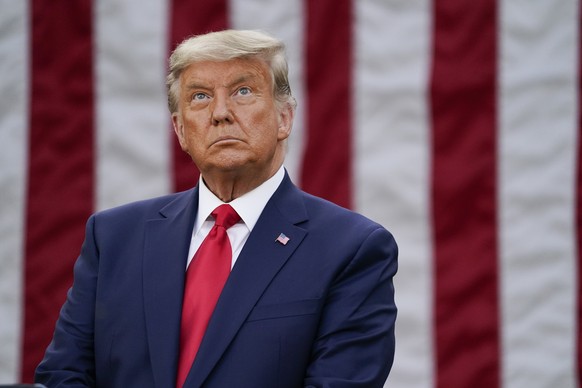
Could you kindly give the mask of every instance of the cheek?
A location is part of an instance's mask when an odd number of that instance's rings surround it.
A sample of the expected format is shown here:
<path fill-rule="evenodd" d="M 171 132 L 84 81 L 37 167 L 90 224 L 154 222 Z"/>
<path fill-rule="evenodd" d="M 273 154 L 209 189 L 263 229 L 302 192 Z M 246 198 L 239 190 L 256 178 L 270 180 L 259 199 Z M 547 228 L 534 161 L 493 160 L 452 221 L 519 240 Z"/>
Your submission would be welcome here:
<path fill-rule="evenodd" d="M 265 110 L 263 111 L 255 112 L 247 117 L 247 123 L 249 123 L 249 127 L 253 130 L 253 135 L 256 135 L 257 131 L 260 135 L 260 137 L 267 138 L 276 137 L 277 135 L 279 124 L 277 115 L 273 112 L 269 110 Z"/>
<path fill-rule="evenodd" d="M 206 131 L 203 125 L 204 120 L 198 115 L 192 115 L 192 114 L 185 117 L 184 124 L 184 135 L 187 140 L 192 140 L 200 139 Z"/>

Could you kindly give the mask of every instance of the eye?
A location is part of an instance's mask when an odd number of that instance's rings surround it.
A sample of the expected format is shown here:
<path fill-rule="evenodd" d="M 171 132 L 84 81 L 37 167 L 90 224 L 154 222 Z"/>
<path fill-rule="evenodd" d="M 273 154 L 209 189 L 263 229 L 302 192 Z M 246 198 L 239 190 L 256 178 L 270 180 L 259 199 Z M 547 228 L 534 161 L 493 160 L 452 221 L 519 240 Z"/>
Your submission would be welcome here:
<path fill-rule="evenodd" d="M 205 93 L 199 92 L 198 93 L 194 93 L 192 96 L 192 100 L 195 101 L 201 101 L 207 98 L 208 97 Z"/>
<path fill-rule="evenodd" d="M 237 90 L 237 92 L 238 94 L 244 96 L 252 94 L 252 92 L 250 88 L 248 87 L 242 87 Z"/>

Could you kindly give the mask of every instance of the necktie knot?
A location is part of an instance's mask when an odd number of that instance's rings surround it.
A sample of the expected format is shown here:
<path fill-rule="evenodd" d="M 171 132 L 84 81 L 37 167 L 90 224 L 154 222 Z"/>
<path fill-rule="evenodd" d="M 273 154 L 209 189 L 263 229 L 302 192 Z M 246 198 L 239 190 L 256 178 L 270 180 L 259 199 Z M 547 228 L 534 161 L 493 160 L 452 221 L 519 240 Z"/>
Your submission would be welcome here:
<path fill-rule="evenodd" d="M 227 229 L 234 225 L 241 219 L 237 212 L 228 204 L 224 204 L 217 207 L 211 214 L 215 219 L 215 226 L 222 226 Z"/>

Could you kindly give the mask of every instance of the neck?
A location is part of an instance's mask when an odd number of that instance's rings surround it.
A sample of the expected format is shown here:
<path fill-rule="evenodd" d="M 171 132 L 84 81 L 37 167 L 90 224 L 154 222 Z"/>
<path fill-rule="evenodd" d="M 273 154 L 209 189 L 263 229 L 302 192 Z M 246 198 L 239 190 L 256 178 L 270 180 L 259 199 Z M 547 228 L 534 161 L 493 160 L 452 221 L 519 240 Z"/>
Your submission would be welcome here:
<path fill-rule="evenodd" d="M 275 168 L 261 173 L 247 174 L 240 174 L 236 172 L 221 172 L 218 174 L 202 174 L 205 183 L 209 190 L 222 201 L 227 203 L 253 190 L 272 177 L 277 172 L 281 165 L 280 165 Z"/>

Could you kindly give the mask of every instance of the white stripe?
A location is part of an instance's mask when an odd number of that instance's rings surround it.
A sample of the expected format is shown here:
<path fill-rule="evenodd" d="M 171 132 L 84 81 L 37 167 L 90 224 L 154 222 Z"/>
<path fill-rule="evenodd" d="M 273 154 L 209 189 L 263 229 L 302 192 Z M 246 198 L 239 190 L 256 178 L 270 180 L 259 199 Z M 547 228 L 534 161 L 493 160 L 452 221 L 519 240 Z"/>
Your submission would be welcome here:
<path fill-rule="evenodd" d="M 432 269 L 429 207 L 428 203 L 430 148 L 426 98 L 430 37 L 429 0 L 393 3 L 382 0 L 360 0 L 353 3 L 356 7 L 355 54 L 355 133 L 355 164 L 354 168 L 356 209 L 382 224 L 394 234 L 400 249 L 399 271 L 395 280 L 396 299 L 399 310 L 396 329 L 397 341 L 395 363 L 386 386 L 405 387 L 433 387 L 432 294 Z"/>
<path fill-rule="evenodd" d="M 574 208 L 577 114 L 576 99 L 578 28 L 579 14 L 575 0 L 552 2 L 544 0 L 506 0 L 501 2 L 500 125 L 500 250 L 502 310 L 503 387 L 575 387 L 576 316 L 575 249 Z"/>
<path fill-rule="evenodd" d="M 0 205 L 0 363 L 0 383 L 13 383 L 19 381 L 21 352 L 20 353 L 21 329 L 23 317 L 22 305 L 24 248 L 25 208 L 26 194 L 28 110 L 29 69 L 28 46 L 29 42 L 28 25 L 29 10 L 27 1 L 0 0 L 0 55 L 3 59 L 0 63 L 0 89 L 3 99 L 0 108 L 0 184 L 2 191 Z"/>
<path fill-rule="evenodd" d="M 292 92 L 298 102 L 298 106 L 295 117 L 292 134 L 288 141 L 288 151 L 285 161 L 285 165 L 293 181 L 300 184 L 299 179 L 303 150 L 305 126 L 304 118 L 307 102 L 305 96 L 303 48 L 305 25 L 305 21 L 303 17 L 303 1 L 297 0 L 274 0 L 270 1 L 258 0 L 231 0 L 229 9 L 232 27 L 236 29 L 258 29 L 267 32 L 284 41 L 286 45 L 289 65 L 289 75 Z"/>
<path fill-rule="evenodd" d="M 168 5 L 166 0 L 101 0 L 96 2 L 96 82 L 97 163 L 97 210 L 135 200 L 167 193 L 170 189 L 170 139 L 173 134 L 171 130 L 164 83 L 168 53 L 167 35 Z"/>

